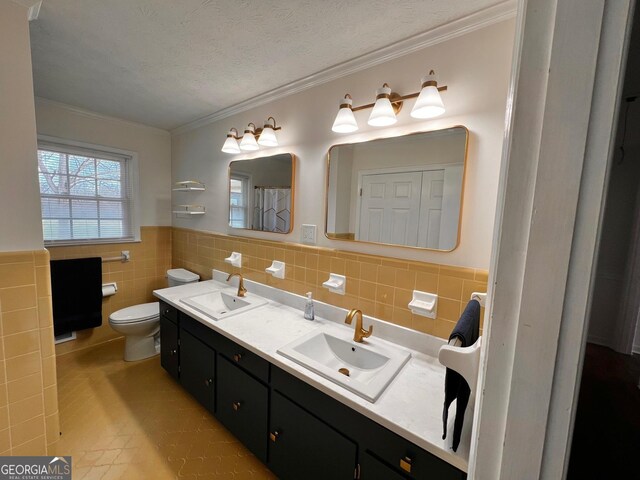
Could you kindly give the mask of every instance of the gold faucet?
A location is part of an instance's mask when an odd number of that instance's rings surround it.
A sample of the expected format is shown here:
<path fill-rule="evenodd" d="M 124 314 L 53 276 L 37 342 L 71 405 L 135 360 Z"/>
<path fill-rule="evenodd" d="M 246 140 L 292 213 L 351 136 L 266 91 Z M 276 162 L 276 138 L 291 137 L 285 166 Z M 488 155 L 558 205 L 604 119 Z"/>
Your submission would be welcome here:
<path fill-rule="evenodd" d="M 368 338 L 372 334 L 373 330 L 373 325 L 371 325 L 367 331 L 363 327 L 363 316 L 361 310 L 357 309 L 350 310 L 345 319 L 345 323 L 351 325 L 354 316 L 357 316 L 356 321 L 353 341 L 357 343 L 362 343 L 364 338 Z"/>
<path fill-rule="evenodd" d="M 232 277 L 237 276 L 239 277 L 238 291 L 237 294 L 238 297 L 244 297 L 247 292 L 246 288 L 244 287 L 243 278 L 242 274 L 238 273 L 233 273 L 228 276 L 227 281 L 228 282 Z"/>

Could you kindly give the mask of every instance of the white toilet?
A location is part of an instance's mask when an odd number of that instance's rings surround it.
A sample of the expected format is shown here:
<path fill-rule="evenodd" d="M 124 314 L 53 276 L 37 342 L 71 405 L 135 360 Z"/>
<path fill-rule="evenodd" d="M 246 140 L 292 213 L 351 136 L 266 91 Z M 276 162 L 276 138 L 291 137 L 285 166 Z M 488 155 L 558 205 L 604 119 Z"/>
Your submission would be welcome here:
<path fill-rule="evenodd" d="M 110 327 L 125 336 L 125 344 L 124 361 L 130 361 L 141 360 L 159 354 L 159 331 L 160 327 L 159 316 L 159 301 L 151 303 L 141 304 L 125 308 L 112 313 L 109 318 Z M 167 270 L 167 275 L 169 287 L 196 282 L 200 279 L 198 275 L 183 268 Z"/>

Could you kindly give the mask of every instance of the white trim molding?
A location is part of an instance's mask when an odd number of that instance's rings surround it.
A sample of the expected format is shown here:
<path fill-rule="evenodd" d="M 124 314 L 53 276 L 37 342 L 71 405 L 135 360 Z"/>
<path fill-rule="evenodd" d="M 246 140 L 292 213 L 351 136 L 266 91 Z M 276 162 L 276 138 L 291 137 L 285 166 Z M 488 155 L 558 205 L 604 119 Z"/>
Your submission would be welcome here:
<path fill-rule="evenodd" d="M 171 130 L 171 135 L 179 135 L 231 116 L 308 89 L 400 57 L 425 48 L 475 31 L 514 17 L 516 12 L 516 0 L 508 0 L 503 2 L 398 42 L 339 64 L 253 97 L 234 105 L 222 109 L 202 118 L 190 122 Z"/>
<path fill-rule="evenodd" d="M 42 0 L 13 0 L 13 2 L 18 4 L 28 9 L 27 14 L 28 20 L 31 21 L 37 20 L 39 15 L 42 4 Z"/>

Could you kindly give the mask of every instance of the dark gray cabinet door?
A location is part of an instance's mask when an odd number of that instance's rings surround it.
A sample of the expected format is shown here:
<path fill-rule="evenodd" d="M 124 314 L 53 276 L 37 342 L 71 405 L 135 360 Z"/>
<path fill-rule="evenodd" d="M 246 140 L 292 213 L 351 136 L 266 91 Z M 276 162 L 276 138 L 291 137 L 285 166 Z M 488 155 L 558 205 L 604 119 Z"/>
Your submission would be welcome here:
<path fill-rule="evenodd" d="M 304 480 L 349 480 L 353 479 L 357 463 L 357 447 L 355 443 L 304 410 L 274 390 L 271 401 L 271 415 L 268 467 L 281 479 Z"/>
<path fill-rule="evenodd" d="M 211 412 L 214 413 L 215 399 L 215 350 L 206 345 L 191 334 L 182 328 L 180 330 L 180 380 L 185 389 L 191 393 L 201 404 Z"/>
<path fill-rule="evenodd" d="M 225 357 L 218 355 L 217 360 L 217 400 L 216 417 L 223 424 L 262 461 L 266 463 L 268 423 L 268 388 L 235 365 Z"/>
<path fill-rule="evenodd" d="M 161 315 L 160 320 L 161 344 L 161 365 L 169 374 L 177 380 L 179 379 L 179 354 L 178 331 L 178 325 L 166 317 Z"/>

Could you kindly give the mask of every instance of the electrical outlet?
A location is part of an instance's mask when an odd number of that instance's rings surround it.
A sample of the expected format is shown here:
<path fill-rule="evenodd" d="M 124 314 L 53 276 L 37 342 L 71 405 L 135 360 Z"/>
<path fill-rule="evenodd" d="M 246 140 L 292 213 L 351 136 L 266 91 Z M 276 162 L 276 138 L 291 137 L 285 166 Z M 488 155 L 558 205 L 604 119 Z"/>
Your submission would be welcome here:
<path fill-rule="evenodd" d="M 302 224 L 302 242 L 306 244 L 316 244 L 316 225 L 306 224 Z"/>

